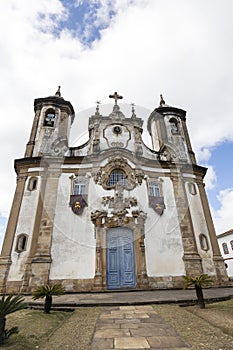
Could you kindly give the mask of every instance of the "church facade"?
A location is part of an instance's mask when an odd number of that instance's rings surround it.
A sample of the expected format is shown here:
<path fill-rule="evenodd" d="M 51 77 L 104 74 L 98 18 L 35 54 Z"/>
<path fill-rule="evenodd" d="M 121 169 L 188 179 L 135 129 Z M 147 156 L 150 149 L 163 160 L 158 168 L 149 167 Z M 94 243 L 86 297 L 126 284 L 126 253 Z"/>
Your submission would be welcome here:
<path fill-rule="evenodd" d="M 34 103 L 35 114 L 30 137 L 24 158 L 15 160 L 15 169 L 17 176 L 17 184 L 0 259 L 0 292 L 29 293 L 39 286 L 50 283 L 62 283 L 67 292 L 136 289 L 173 288 L 183 288 L 182 276 L 206 273 L 212 276 L 215 285 L 225 285 L 228 280 L 223 260 L 220 253 L 210 212 L 203 181 L 207 169 L 196 164 L 195 155 L 192 149 L 186 125 L 186 114 L 184 110 L 166 105 L 161 95 L 160 106 L 149 115 L 147 127 L 152 143 L 152 148 L 147 147 L 142 140 L 143 120 L 137 116 L 133 105 L 129 116 L 123 115 L 118 100 L 123 98 L 116 93 L 108 97 L 114 98 L 113 109 L 109 115 L 102 116 L 98 103 L 95 113 L 89 119 L 89 140 L 81 146 L 69 147 L 69 132 L 75 116 L 72 104 L 61 97 L 60 87 L 54 96 L 36 99 Z"/>

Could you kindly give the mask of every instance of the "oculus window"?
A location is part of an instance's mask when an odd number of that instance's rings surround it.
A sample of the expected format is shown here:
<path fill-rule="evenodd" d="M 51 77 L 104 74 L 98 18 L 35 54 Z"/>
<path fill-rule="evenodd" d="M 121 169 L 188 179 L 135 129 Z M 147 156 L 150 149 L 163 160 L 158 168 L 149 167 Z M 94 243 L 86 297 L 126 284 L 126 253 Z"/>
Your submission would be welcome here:
<path fill-rule="evenodd" d="M 120 169 L 114 169 L 110 174 L 107 184 L 107 186 L 112 187 L 118 184 L 126 185 L 126 175 L 124 171 Z"/>

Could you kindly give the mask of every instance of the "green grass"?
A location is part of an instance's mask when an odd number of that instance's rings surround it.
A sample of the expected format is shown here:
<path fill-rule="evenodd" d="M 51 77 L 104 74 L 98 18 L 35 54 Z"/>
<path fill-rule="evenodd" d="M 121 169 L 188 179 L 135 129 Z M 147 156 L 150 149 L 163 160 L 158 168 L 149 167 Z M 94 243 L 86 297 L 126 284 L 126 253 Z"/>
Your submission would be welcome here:
<path fill-rule="evenodd" d="M 72 313 L 53 311 L 49 314 L 45 314 L 42 310 L 36 310 L 27 309 L 16 312 L 13 314 L 7 316 L 6 328 L 8 329 L 14 326 L 18 326 L 20 332 L 16 335 L 12 335 L 7 342 L 3 347 L 9 350 L 30 350 L 34 349 L 47 339 L 48 337 L 70 317 Z"/>
<path fill-rule="evenodd" d="M 233 299 L 230 299 L 230 300 L 208 304 L 206 306 L 206 310 L 202 310 L 195 306 L 196 307 L 188 307 L 187 310 L 204 319 L 214 326 L 218 327 L 220 329 L 226 334 L 233 336 Z"/>

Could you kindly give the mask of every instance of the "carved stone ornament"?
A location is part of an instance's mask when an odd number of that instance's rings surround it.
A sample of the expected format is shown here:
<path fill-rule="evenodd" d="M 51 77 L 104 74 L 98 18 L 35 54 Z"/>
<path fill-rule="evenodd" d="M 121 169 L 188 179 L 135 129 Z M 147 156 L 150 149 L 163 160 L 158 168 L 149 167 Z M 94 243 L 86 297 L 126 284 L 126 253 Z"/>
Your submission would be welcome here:
<path fill-rule="evenodd" d="M 114 197 L 108 196 L 102 198 L 102 204 L 107 208 L 103 210 L 96 210 L 91 213 L 91 219 L 95 226 L 103 227 L 105 226 L 112 227 L 119 226 L 125 224 L 135 223 L 139 220 L 145 221 L 146 217 L 145 213 L 137 208 L 138 203 L 136 198 L 130 197 L 124 198 L 123 193 L 124 189 L 122 185 L 118 184 L 117 183 L 115 192 Z M 135 210 L 132 210 L 132 207 L 136 207 Z"/>
<path fill-rule="evenodd" d="M 87 201 L 87 195 L 71 195 L 70 197 L 70 201 L 69 205 L 71 206 L 72 210 L 76 215 L 80 215 L 82 214 L 85 207 L 88 206 Z"/>
<path fill-rule="evenodd" d="M 167 145 L 163 145 L 159 151 L 158 158 L 158 160 L 167 161 L 175 161 L 177 158 L 177 156 L 175 152 L 174 145 L 173 146 L 173 147 Z"/>
<path fill-rule="evenodd" d="M 61 137 L 59 137 L 52 143 L 51 148 L 51 154 L 57 156 L 64 156 L 68 149 L 68 143 L 67 138 Z"/>
<path fill-rule="evenodd" d="M 150 207 L 152 207 L 157 214 L 161 216 L 162 215 L 165 208 L 164 199 L 164 197 L 153 196 L 149 196 L 149 203 Z"/>
<path fill-rule="evenodd" d="M 116 185 L 110 186 L 107 184 L 111 173 L 113 170 L 118 169 L 122 170 L 126 175 L 126 180 L 124 185 L 123 185 L 125 189 L 130 190 L 134 189 L 137 185 L 141 185 L 145 175 L 143 171 L 139 169 L 134 169 L 128 164 L 127 160 L 121 157 L 116 157 L 112 159 L 103 167 L 102 166 L 94 176 L 95 183 L 101 185 L 105 189 L 111 189 L 115 188 Z"/>

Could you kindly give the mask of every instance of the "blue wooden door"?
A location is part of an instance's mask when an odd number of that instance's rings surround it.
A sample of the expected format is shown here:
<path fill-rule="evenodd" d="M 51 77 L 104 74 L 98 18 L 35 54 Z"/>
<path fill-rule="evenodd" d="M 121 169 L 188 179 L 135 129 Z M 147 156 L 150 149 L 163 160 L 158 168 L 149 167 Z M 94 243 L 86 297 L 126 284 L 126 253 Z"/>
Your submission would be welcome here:
<path fill-rule="evenodd" d="M 109 289 L 130 288 L 134 288 L 136 285 L 135 271 L 134 254 L 134 249 L 133 234 L 131 230 L 126 228 L 111 228 L 107 233 L 106 265 L 106 270 L 107 288 Z"/>

